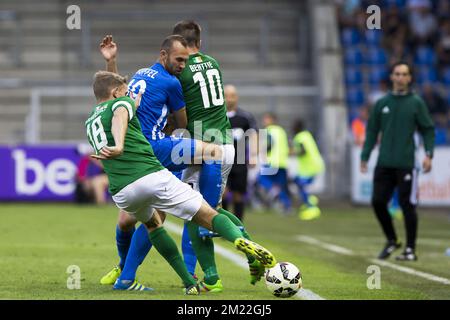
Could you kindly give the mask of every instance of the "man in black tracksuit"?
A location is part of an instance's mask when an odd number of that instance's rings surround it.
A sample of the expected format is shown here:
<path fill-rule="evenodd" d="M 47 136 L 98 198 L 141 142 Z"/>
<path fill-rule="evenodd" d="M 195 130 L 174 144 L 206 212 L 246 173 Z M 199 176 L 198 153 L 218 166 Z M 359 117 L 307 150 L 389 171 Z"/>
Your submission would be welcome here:
<path fill-rule="evenodd" d="M 415 250 L 417 231 L 417 215 L 416 211 L 417 199 L 417 172 L 414 168 L 415 164 L 415 145 L 413 136 L 415 131 L 419 132 L 423 138 L 426 155 L 422 165 L 424 174 L 430 171 L 433 154 L 434 142 L 434 126 L 424 101 L 417 95 L 408 90 L 412 79 L 410 67 L 405 63 L 400 62 L 394 65 L 390 76 L 393 86 L 393 91 L 377 101 L 370 114 L 366 131 L 366 139 L 361 155 L 361 172 L 367 172 L 367 163 L 371 152 L 377 141 L 380 132 L 381 136 L 378 161 L 375 169 L 372 199 L 372 204 L 378 220 L 387 239 L 387 244 L 378 256 L 379 260 L 388 258 L 393 251 L 401 247 L 401 243 L 398 241 L 388 209 L 388 203 L 392 196 L 395 188 L 398 188 L 400 205 L 404 214 L 407 240 L 406 247 L 402 254 L 396 257 L 397 260 L 408 261 L 418 260 Z"/>
<path fill-rule="evenodd" d="M 228 192 L 232 192 L 232 200 L 234 207 L 234 214 L 243 222 L 245 206 L 244 200 L 247 189 L 247 185 L 248 171 L 247 166 L 254 167 L 257 161 L 257 131 L 258 129 L 255 118 L 249 113 L 238 108 L 238 101 L 239 99 L 236 87 L 232 85 L 225 85 L 224 92 L 227 108 L 227 113 L 232 129 L 235 148 L 236 152 L 233 166 L 227 180 L 227 187 L 222 203 L 224 209 L 227 209 L 228 203 L 227 198 Z"/>

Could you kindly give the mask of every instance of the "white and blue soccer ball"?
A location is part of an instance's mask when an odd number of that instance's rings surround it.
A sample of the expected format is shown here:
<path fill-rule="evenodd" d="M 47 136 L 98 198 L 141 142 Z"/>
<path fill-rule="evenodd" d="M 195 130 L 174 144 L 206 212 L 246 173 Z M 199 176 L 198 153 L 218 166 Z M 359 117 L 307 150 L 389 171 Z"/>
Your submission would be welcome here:
<path fill-rule="evenodd" d="M 302 276 L 299 269 L 293 264 L 288 262 L 279 262 L 273 267 L 267 270 L 265 274 L 265 282 L 268 289 L 271 293 L 277 297 L 284 298 L 291 297 L 297 293 L 301 289 L 302 285 Z"/>

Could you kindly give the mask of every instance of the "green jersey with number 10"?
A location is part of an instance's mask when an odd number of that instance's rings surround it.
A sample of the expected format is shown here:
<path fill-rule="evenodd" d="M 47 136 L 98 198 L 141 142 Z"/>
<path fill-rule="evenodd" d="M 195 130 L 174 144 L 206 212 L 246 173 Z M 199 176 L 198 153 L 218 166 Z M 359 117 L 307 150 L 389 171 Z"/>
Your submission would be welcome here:
<path fill-rule="evenodd" d="M 192 138 L 208 142 L 213 142 L 219 144 L 228 144 L 232 143 L 231 130 L 231 126 L 226 114 L 226 107 L 222 79 L 222 75 L 217 61 L 211 57 L 200 53 L 190 55 L 185 68 L 179 78 L 182 85 L 186 108 L 188 123 L 187 128 Z"/>
<path fill-rule="evenodd" d="M 88 138 L 89 142 L 97 154 L 104 146 L 114 146 L 115 142 L 111 131 L 113 114 L 118 107 L 123 107 L 127 110 L 129 118 L 128 127 L 125 138 L 123 154 L 116 158 L 107 160 L 102 160 L 103 167 L 109 179 L 109 190 L 113 195 L 129 184 L 148 174 L 164 169 L 154 154 L 151 146 L 141 131 L 141 127 L 135 113 L 134 101 L 128 97 L 121 97 L 116 99 L 104 102 L 95 106 L 85 123 Z"/>

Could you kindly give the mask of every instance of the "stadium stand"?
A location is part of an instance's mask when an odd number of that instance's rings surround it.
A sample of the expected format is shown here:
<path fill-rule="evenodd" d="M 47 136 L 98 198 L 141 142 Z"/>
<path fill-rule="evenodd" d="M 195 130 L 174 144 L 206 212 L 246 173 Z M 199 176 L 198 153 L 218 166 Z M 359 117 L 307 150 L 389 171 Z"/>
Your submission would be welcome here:
<path fill-rule="evenodd" d="M 218 59 L 221 64 L 226 82 L 242 86 L 292 86 L 311 85 L 312 67 L 305 52 L 309 52 L 302 41 L 308 36 L 307 27 L 301 37 L 301 13 L 306 7 L 305 3 L 293 0 L 267 1 L 261 2 L 256 0 L 244 1 L 211 2 L 207 0 L 187 1 L 156 1 L 130 0 L 125 2 L 105 0 L 97 1 L 78 1 L 82 14 L 82 30 L 67 30 L 66 25 L 66 9 L 70 1 L 41 0 L 38 7 L 33 0 L 16 1 L 3 0 L 0 7 L 0 12 L 12 12 L 19 26 L 0 18 L 0 23 L 7 23 L 20 41 L 20 65 L 11 54 L 11 46 L 0 46 L 0 94 L 6 103 L 0 104 L 0 143 L 20 143 L 26 141 L 25 123 L 32 97 L 32 88 L 54 86 L 60 87 L 89 86 L 93 72 L 105 66 L 98 52 L 98 44 L 106 32 L 113 34 L 120 47 L 119 72 L 130 76 L 139 68 L 151 64 L 157 57 L 161 40 L 170 33 L 175 22 L 182 19 L 191 18 L 198 20 L 204 27 L 204 50 Z M 83 118 L 93 103 L 93 97 L 81 96 L 41 97 L 41 141 L 84 140 Z M 312 97 L 243 97 L 241 103 L 249 111 L 259 115 L 266 111 L 269 105 L 277 105 L 281 123 L 290 124 L 291 114 L 300 110 L 308 117 L 306 106 L 312 105 Z M 1 32 L 0 42 L 8 42 L 12 33 Z M 111 19 L 115 19 L 119 23 L 111 24 Z M 104 10 L 99 11 L 99 3 Z"/>
<path fill-rule="evenodd" d="M 445 120 L 435 119 L 438 123 L 436 144 L 450 144 L 450 119 L 449 115 L 450 103 L 450 61 L 448 57 L 450 50 L 450 2 L 446 0 L 393 0 L 369 1 L 360 0 L 354 1 L 340 1 L 336 0 L 340 27 L 341 41 L 343 49 L 343 59 L 345 67 L 345 81 L 347 89 L 347 102 L 349 110 L 349 124 L 357 114 L 356 110 L 371 102 L 369 98 L 373 92 L 378 90 L 381 82 L 388 79 L 389 65 L 396 60 L 403 60 L 412 63 L 414 71 L 415 90 L 421 93 L 427 84 L 432 84 L 436 94 L 445 100 Z M 381 30 L 368 30 L 365 25 L 367 15 L 364 10 L 371 4 L 378 4 L 381 8 Z"/>

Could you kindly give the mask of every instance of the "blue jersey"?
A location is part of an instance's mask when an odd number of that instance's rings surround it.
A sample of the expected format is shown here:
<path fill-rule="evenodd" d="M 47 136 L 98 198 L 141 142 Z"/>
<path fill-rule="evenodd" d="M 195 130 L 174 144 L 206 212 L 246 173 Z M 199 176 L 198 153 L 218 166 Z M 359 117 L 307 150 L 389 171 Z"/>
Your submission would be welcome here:
<path fill-rule="evenodd" d="M 129 94 L 134 98 L 139 92 L 143 93 L 140 105 L 137 109 L 137 116 L 140 122 L 144 134 L 148 141 L 163 139 L 166 135 L 162 132 L 167 122 L 167 116 L 169 112 L 177 111 L 185 106 L 181 84 L 177 78 L 169 73 L 160 63 L 156 63 L 149 68 L 145 68 L 138 70 L 131 80 L 128 86 Z"/>

